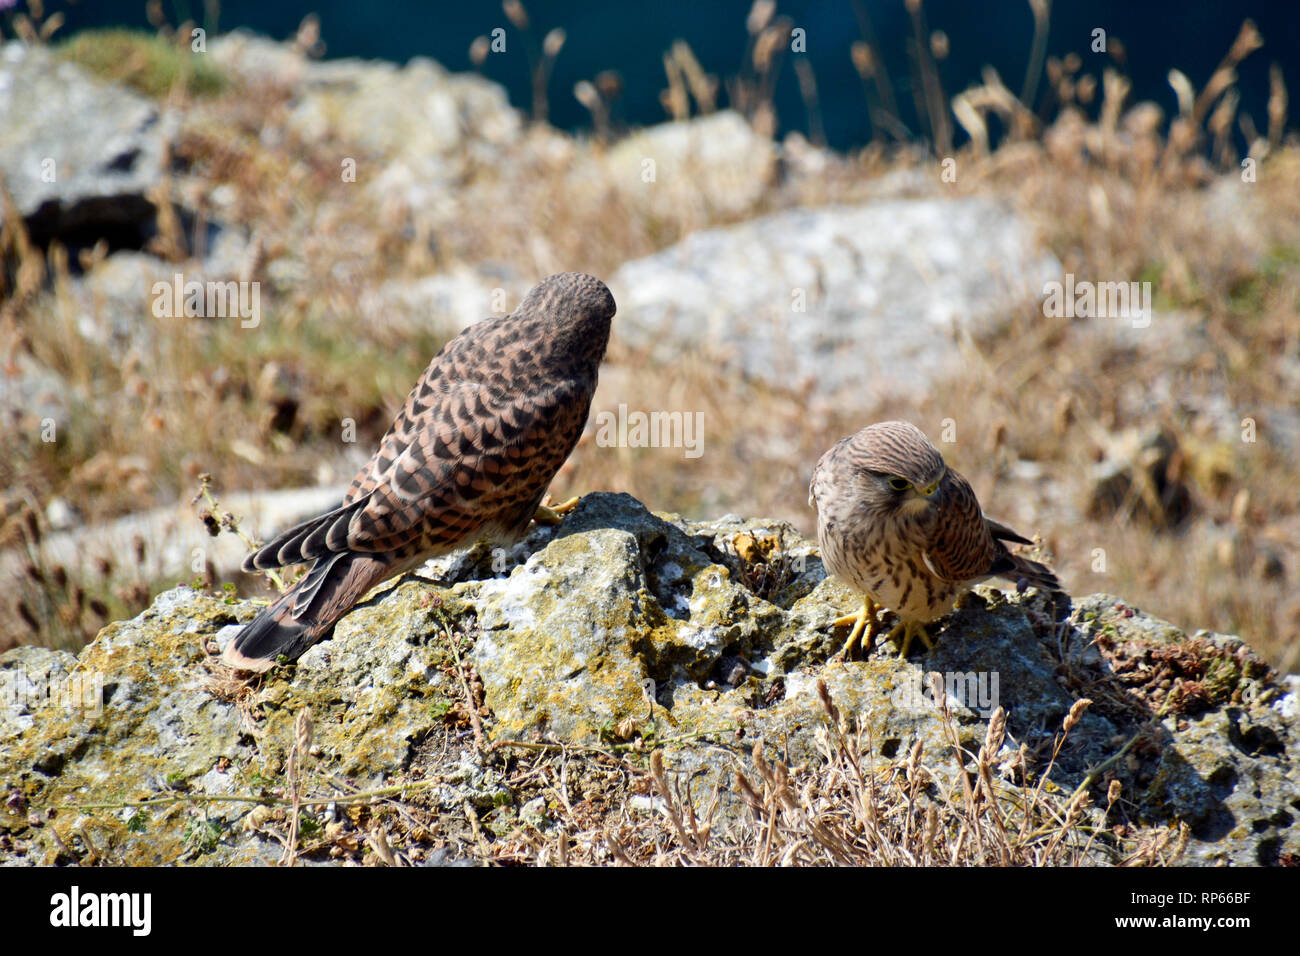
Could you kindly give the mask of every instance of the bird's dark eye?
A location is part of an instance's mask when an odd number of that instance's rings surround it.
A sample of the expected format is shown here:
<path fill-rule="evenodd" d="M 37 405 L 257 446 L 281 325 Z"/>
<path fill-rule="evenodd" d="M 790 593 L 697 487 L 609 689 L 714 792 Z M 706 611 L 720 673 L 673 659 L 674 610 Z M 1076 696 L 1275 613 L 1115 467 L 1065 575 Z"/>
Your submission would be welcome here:
<path fill-rule="evenodd" d="M 900 477 L 891 477 L 888 482 L 891 488 L 897 491 L 905 491 L 911 487 L 911 484 L 907 480 Z"/>

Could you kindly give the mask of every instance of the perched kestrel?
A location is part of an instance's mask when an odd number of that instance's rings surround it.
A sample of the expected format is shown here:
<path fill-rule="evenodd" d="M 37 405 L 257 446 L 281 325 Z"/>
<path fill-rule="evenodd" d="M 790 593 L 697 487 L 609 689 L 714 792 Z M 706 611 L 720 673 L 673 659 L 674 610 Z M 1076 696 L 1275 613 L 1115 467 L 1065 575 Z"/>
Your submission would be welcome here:
<path fill-rule="evenodd" d="M 280 655 L 291 660 L 331 634 L 334 624 L 375 585 L 428 559 L 479 542 L 512 543 L 529 527 L 554 476 L 574 448 L 584 428 L 617 305 L 603 282 L 579 272 L 551 276 L 533 288 L 512 315 L 480 321 L 449 341 L 431 361 L 371 459 L 354 478 L 339 508 L 286 530 L 244 560 L 245 572 L 309 563 L 310 571 L 239 633 L 224 652 L 223 662 L 242 670 L 267 671 Z"/>
<path fill-rule="evenodd" d="M 869 651 L 876 632 L 878 610 L 891 609 L 901 621 L 885 638 L 891 640 L 902 634 L 901 656 L 906 656 L 913 637 L 920 636 L 928 648 L 933 646 L 924 625 L 948 613 L 962 593 L 986 578 L 997 576 L 1055 591 L 1061 586 L 1049 567 L 1011 553 L 1004 542 L 1033 543 L 984 515 L 969 482 L 946 463 L 921 430 L 907 422 L 890 421 L 871 425 L 838 442 L 819 459 L 811 480 L 809 503 L 818 510 L 818 541 L 826 569 L 865 595 L 859 613 L 838 619 L 836 625 L 854 624 L 843 653 L 847 659 L 865 628 L 864 652 Z"/>

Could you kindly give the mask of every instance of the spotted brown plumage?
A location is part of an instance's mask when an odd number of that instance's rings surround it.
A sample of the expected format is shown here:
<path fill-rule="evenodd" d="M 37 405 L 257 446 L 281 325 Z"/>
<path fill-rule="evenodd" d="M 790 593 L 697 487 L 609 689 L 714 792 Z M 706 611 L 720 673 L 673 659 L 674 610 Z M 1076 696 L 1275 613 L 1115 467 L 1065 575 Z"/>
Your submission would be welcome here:
<path fill-rule="evenodd" d="M 854 625 L 845 647 L 846 657 L 865 629 L 864 649 L 869 649 L 881 607 L 893 611 L 901 621 L 888 637 L 903 634 L 902 655 L 916 635 L 931 645 L 923 625 L 949 612 L 961 594 L 983 579 L 998 576 L 1055 591 L 1061 586 L 1049 567 L 1011 553 L 1006 543 L 1033 543 L 984 515 L 969 482 L 951 467 L 918 428 L 904 421 L 875 423 L 836 443 L 817 463 L 810 486 L 810 503 L 818 509 L 818 542 L 826 569 L 865 595 L 860 612 L 835 622 Z"/>
<path fill-rule="evenodd" d="M 607 286 L 591 275 L 568 273 L 549 277 L 532 289 L 512 315 L 478 322 L 447 343 L 430 362 L 370 461 L 357 473 L 338 508 L 282 532 L 244 560 L 245 572 L 308 563 L 309 573 L 251 622 L 228 646 L 222 659 L 238 669 L 265 671 L 281 656 L 291 660 L 331 633 L 335 622 L 375 585 L 430 558 L 483 540 L 509 544 L 525 532 L 554 476 L 574 448 L 585 425 L 616 306 Z"/>

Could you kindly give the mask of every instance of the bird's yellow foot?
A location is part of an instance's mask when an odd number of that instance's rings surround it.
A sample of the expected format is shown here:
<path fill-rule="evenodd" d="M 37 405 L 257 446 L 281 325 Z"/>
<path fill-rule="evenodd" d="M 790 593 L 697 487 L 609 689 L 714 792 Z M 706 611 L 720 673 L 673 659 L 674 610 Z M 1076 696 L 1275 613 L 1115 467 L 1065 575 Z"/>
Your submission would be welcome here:
<path fill-rule="evenodd" d="M 575 496 L 562 503 L 552 506 L 542 505 L 538 507 L 533 520 L 539 524 L 550 525 L 556 525 L 560 523 L 563 515 L 575 509 L 580 501 L 580 497 Z"/>
<path fill-rule="evenodd" d="M 838 618 L 832 622 L 832 627 L 848 626 L 852 624 L 852 629 L 841 652 L 842 659 L 848 660 L 861 639 L 862 652 L 863 656 L 870 652 L 875 637 L 879 632 L 879 623 L 876 617 L 882 608 L 869 597 L 864 596 L 862 605 L 858 612 Z"/>
<path fill-rule="evenodd" d="M 886 640 L 892 641 L 898 639 L 901 633 L 902 640 L 901 644 L 900 657 L 905 658 L 915 637 L 920 637 L 927 649 L 932 649 L 934 645 L 923 623 L 916 621 L 907 621 L 898 623 L 886 636 Z"/>

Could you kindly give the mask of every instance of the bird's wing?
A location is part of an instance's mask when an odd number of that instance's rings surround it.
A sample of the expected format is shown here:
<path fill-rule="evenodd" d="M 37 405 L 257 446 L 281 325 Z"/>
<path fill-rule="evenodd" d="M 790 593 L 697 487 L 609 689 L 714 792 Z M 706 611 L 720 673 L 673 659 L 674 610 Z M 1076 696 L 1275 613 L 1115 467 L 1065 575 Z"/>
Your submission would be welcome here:
<path fill-rule="evenodd" d="M 994 543 L 976 496 L 966 479 L 949 467 L 941 485 L 942 507 L 931 533 L 925 555 L 925 563 L 936 576 L 951 582 L 968 581 L 988 575 L 994 558 Z"/>
<path fill-rule="evenodd" d="M 998 540 L 1009 541 L 1020 544 L 1033 545 L 1033 541 L 1024 537 L 1005 525 L 991 518 L 985 517 L 986 522 L 993 537 Z"/>
<path fill-rule="evenodd" d="M 417 388 L 340 508 L 286 530 L 245 560 L 245 571 L 312 561 L 341 552 L 386 553 L 421 543 L 453 545 L 495 520 L 510 519 L 544 491 L 581 433 L 587 409 L 573 389 L 554 389 L 537 394 L 511 393 L 476 382 L 438 383 L 428 390 Z"/>
<path fill-rule="evenodd" d="M 563 428 L 564 418 L 574 416 L 575 395 L 566 389 L 522 394 L 475 382 L 441 383 L 411 418 L 409 432 L 394 431 L 375 456 L 374 483 L 363 506 L 349 520 L 344 544 L 347 550 L 368 552 L 393 551 L 426 532 L 434 543 L 457 541 L 500 515 L 499 511 L 524 504 L 543 490 L 576 441 L 585 420 L 585 407 L 574 428 Z"/>

